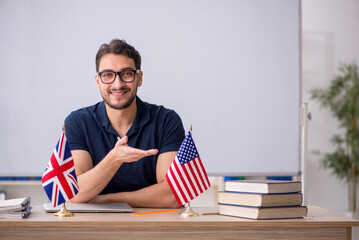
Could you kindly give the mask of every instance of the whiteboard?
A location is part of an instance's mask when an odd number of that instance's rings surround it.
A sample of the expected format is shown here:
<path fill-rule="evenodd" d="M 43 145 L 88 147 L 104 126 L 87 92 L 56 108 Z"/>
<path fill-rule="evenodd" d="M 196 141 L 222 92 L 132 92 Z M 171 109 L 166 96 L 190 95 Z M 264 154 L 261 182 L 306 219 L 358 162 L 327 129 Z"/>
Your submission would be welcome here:
<path fill-rule="evenodd" d="M 64 120 L 71 111 L 103 100 L 95 85 L 95 55 L 100 45 L 114 38 L 124 39 L 139 50 L 142 56 L 143 84 L 139 89 L 138 95 L 142 100 L 176 110 L 182 119 L 186 130 L 193 125 L 193 137 L 204 165 L 210 175 L 295 174 L 300 171 L 300 134 L 299 121 L 300 93 L 300 0 L 135 0 L 131 1 L 117 0 L 1 0 L 0 5 L 0 66 L 1 70 L 0 107 L 0 175 L 42 175 L 47 163 L 58 140 Z"/>

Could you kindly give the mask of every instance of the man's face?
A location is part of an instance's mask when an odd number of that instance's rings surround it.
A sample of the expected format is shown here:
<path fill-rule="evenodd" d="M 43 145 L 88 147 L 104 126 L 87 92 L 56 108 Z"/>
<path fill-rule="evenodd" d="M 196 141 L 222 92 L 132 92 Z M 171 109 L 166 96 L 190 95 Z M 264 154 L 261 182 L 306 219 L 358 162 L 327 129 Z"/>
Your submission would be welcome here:
<path fill-rule="evenodd" d="M 142 85 L 142 72 L 135 75 L 135 80 L 130 83 L 126 83 L 120 80 L 120 76 L 116 76 L 115 81 L 109 84 L 104 84 L 98 75 L 95 76 L 97 88 L 99 89 L 104 100 L 107 105 L 112 108 L 117 109 L 124 109 L 135 103 L 134 101 L 136 97 L 137 92 L 137 88 Z M 99 68 L 99 72 L 106 70 L 110 70 L 118 72 L 124 69 L 131 69 L 136 70 L 135 64 L 133 60 L 124 55 L 119 55 L 110 53 L 104 55 L 100 60 Z"/>

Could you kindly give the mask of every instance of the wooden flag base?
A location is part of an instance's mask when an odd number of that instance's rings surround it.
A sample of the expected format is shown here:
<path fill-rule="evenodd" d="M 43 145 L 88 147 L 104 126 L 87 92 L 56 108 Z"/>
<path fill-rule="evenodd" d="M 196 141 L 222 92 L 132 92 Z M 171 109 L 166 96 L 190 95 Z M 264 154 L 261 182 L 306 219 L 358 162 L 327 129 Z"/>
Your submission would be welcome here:
<path fill-rule="evenodd" d="M 65 207 L 65 203 L 64 202 L 62 209 L 58 212 L 54 214 L 55 216 L 60 217 L 73 217 L 74 215 L 74 214 L 67 210 L 66 205 Z"/>
<path fill-rule="evenodd" d="M 199 214 L 193 211 L 190 206 L 190 202 L 188 202 L 188 206 L 186 210 L 186 211 L 183 212 L 179 215 L 183 218 L 192 217 L 198 217 L 199 215 Z"/>

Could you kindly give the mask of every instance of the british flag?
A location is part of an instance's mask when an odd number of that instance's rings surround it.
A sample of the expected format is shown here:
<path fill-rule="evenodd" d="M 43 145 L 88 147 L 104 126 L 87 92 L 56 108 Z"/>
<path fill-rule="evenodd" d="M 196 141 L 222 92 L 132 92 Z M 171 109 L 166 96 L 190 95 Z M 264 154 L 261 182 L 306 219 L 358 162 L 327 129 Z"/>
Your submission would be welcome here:
<path fill-rule="evenodd" d="M 74 164 L 71 152 L 66 140 L 65 132 L 63 131 L 59 140 L 52 155 L 45 171 L 42 177 L 42 185 L 46 193 L 53 205 L 55 207 L 73 198 L 77 193 L 79 189 L 77 182 L 77 178 L 75 172 Z"/>

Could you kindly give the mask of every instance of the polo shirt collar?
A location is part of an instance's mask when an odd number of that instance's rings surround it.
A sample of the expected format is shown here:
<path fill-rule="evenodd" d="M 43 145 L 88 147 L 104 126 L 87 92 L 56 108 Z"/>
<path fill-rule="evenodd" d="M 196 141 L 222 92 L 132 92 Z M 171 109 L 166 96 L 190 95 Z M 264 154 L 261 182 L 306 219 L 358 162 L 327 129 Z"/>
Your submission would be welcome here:
<path fill-rule="evenodd" d="M 139 128 L 143 127 L 146 123 L 150 121 L 150 117 L 151 118 L 148 104 L 144 103 L 138 96 L 136 96 L 137 110 L 137 114 L 135 120 L 130 129 L 128 133 L 128 135 L 137 132 Z M 113 128 L 110 123 L 106 112 L 105 102 L 103 101 L 101 102 L 100 102 L 96 110 L 95 111 L 95 117 L 99 122 L 105 129 L 107 131 L 111 131 L 108 129 L 113 129 Z"/>

